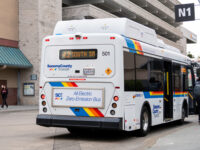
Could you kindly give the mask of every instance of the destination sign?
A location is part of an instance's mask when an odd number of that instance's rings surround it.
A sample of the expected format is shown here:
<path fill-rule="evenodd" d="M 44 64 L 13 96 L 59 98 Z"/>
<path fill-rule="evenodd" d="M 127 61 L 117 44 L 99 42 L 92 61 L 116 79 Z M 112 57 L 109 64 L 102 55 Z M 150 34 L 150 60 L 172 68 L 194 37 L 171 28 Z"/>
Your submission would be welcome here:
<path fill-rule="evenodd" d="M 72 49 L 74 50 L 70 49 L 64 49 L 60 50 L 60 58 L 61 60 L 74 59 L 97 59 L 97 49 Z"/>

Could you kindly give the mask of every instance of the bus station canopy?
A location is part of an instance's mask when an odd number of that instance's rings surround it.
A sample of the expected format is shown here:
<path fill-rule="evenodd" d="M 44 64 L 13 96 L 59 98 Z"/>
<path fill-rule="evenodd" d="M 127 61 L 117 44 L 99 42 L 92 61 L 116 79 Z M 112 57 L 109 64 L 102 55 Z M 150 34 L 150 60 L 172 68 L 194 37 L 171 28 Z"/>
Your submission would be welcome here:
<path fill-rule="evenodd" d="M 0 66 L 1 66 L 5 65 L 9 67 L 20 68 L 28 68 L 32 67 L 32 65 L 29 61 L 24 55 L 21 51 L 20 49 L 16 48 L 1 46 L 0 47 Z"/>

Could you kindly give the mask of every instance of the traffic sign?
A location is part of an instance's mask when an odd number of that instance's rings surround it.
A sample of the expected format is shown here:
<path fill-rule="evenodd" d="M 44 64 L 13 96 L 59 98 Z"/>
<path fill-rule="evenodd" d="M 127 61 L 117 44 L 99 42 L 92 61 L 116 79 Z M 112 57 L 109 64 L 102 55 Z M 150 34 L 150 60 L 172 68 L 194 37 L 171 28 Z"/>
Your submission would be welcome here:
<path fill-rule="evenodd" d="M 195 16 L 194 3 L 191 3 L 187 4 L 175 5 L 175 20 L 176 22 L 189 21 L 195 20 Z"/>

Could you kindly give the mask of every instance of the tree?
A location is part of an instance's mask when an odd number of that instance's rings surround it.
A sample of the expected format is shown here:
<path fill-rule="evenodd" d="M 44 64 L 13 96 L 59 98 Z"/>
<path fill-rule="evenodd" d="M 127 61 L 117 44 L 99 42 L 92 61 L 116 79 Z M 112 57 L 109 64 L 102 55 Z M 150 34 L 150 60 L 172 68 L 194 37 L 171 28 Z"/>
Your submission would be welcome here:
<path fill-rule="evenodd" d="M 190 50 L 187 55 L 188 57 L 193 58 L 195 57 L 191 54 Z"/>

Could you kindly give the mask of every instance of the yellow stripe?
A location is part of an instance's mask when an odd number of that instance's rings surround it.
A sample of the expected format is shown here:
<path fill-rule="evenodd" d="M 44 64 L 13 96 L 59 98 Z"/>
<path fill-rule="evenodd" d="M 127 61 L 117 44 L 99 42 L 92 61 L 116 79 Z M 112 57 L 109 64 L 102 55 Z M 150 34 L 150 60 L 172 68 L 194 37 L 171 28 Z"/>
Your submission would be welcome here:
<path fill-rule="evenodd" d="M 89 108 L 83 108 L 87 113 L 90 117 L 95 117 L 95 115 L 91 112 Z"/>
<path fill-rule="evenodd" d="M 68 83 L 66 82 L 60 82 L 62 83 L 64 87 L 69 87 Z"/>
<path fill-rule="evenodd" d="M 169 95 L 169 72 L 167 72 L 167 95 Z"/>
<path fill-rule="evenodd" d="M 166 98 L 163 99 L 168 102 L 168 99 Z"/>
<path fill-rule="evenodd" d="M 132 40 L 132 41 L 134 45 L 136 50 L 140 49 L 139 48 L 137 44 L 136 45 L 135 40 Z M 139 51 L 136 52 L 139 53 Z"/>
<path fill-rule="evenodd" d="M 193 96 L 188 92 L 189 95 L 192 100 L 193 100 Z"/>

